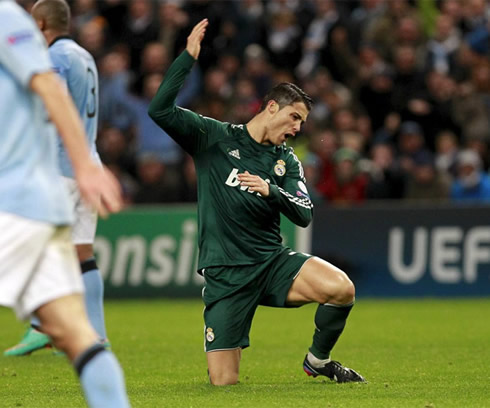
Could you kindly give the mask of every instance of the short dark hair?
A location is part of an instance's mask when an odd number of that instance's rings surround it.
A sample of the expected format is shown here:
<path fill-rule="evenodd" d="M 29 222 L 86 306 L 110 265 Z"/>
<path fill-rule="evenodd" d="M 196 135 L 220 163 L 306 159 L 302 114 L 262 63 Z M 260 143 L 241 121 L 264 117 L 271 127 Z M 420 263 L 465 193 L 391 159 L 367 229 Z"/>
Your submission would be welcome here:
<path fill-rule="evenodd" d="M 33 13 L 34 18 L 42 18 L 46 20 L 47 28 L 55 30 L 64 33 L 68 33 L 70 24 L 70 19 L 71 15 L 69 6 L 65 0 L 39 0 L 34 4 Z"/>
<path fill-rule="evenodd" d="M 312 98 L 296 85 L 292 83 L 283 82 L 277 85 L 272 88 L 263 99 L 260 111 L 262 111 L 266 108 L 267 104 L 270 100 L 274 100 L 278 104 L 280 109 L 298 102 L 304 103 L 309 112 L 311 110 L 312 102 Z"/>

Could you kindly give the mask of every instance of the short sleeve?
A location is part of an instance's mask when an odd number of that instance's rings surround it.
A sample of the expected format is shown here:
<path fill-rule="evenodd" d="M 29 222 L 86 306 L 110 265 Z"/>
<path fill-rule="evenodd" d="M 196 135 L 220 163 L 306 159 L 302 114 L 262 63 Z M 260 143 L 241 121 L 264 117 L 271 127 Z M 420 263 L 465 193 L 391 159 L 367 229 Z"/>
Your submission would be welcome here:
<path fill-rule="evenodd" d="M 0 4 L 0 63 L 24 87 L 28 86 L 33 75 L 37 73 L 46 72 L 51 70 L 51 65 L 45 41 L 32 19 L 21 7 L 14 3 L 9 1 L 2 1 Z"/>

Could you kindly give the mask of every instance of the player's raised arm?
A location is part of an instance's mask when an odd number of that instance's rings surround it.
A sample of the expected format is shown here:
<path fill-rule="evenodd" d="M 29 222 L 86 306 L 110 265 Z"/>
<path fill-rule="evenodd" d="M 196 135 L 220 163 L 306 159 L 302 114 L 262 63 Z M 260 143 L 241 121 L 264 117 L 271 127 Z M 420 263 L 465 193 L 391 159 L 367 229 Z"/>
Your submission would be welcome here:
<path fill-rule="evenodd" d="M 110 172 L 96 165 L 92 159 L 86 142 L 84 130 L 73 102 L 61 84 L 55 73 L 45 72 L 33 76 L 30 83 L 31 89 L 39 95 L 43 101 L 50 117 L 57 128 L 69 155 L 78 185 L 83 198 L 98 211 L 101 216 L 106 216 L 108 212 L 118 212 L 122 206 L 121 192 L 119 184 Z"/>
<path fill-rule="evenodd" d="M 155 96 L 150 104 L 148 112 L 149 116 L 188 153 L 192 155 L 204 150 L 214 142 L 213 136 L 217 134 L 214 129 L 223 125 L 221 122 L 201 116 L 189 110 L 176 106 L 176 99 L 179 92 L 198 57 L 201 49 L 201 43 L 204 37 L 209 20 L 205 19 L 195 25 L 188 37 L 186 49 L 179 55 L 169 68 Z"/>
<path fill-rule="evenodd" d="M 200 53 L 201 47 L 201 43 L 205 35 L 206 29 L 209 23 L 208 19 L 204 19 L 194 26 L 194 27 L 187 39 L 187 43 L 186 50 L 193 58 L 197 60 Z"/>

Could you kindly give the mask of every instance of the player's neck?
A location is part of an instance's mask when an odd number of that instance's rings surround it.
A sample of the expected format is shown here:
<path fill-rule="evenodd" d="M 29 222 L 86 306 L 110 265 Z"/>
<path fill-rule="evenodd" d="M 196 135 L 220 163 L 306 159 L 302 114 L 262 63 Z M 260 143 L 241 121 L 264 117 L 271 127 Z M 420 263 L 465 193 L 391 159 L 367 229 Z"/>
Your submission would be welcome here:
<path fill-rule="evenodd" d="M 66 32 L 57 31 L 53 30 L 47 30 L 43 31 L 43 33 L 44 36 L 49 47 L 57 38 L 64 36 L 67 36 L 70 35 Z"/>
<path fill-rule="evenodd" d="M 261 144 L 270 144 L 267 138 L 267 122 L 268 118 L 266 116 L 266 112 L 262 111 L 252 118 L 246 125 L 248 131 L 251 137 L 256 141 Z"/>

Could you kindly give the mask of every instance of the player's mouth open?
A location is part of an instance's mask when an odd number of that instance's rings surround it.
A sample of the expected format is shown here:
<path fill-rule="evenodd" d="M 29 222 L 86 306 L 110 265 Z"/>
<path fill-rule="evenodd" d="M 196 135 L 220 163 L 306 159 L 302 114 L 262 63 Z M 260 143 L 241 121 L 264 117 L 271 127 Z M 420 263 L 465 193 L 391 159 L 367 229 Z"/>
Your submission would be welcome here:
<path fill-rule="evenodd" d="M 289 138 L 294 136 L 294 134 L 290 133 L 286 133 L 284 136 L 286 140 Z"/>

